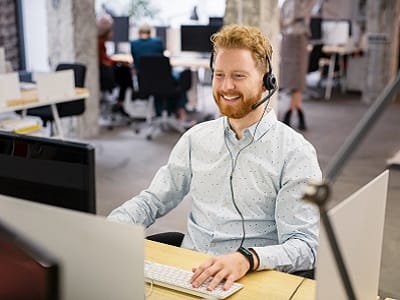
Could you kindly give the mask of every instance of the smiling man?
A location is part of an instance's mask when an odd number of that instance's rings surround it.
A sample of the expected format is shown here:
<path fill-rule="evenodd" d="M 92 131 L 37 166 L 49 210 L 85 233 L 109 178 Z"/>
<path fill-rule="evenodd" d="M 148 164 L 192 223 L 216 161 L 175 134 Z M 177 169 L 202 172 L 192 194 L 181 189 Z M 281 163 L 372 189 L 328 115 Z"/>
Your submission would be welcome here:
<path fill-rule="evenodd" d="M 212 37 L 214 48 L 211 64 L 213 75 L 213 97 L 223 117 L 202 123 L 188 130 L 176 144 L 166 165 L 160 168 L 148 188 L 113 211 L 108 218 L 112 221 L 143 224 L 149 227 L 158 218 L 166 214 L 178 205 L 186 195 L 191 194 L 193 203 L 187 222 L 187 231 L 180 246 L 213 255 L 211 259 L 193 268 L 192 285 L 196 287 L 210 277 L 215 277 L 207 287 L 212 290 L 218 283 L 223 282 L 225 290 L 248 272 L 267 269 L 275 269 L 287 272 L 312 269 L 315 263 L 319 221 L 319 213 L 316 207 L 301 200 L 302 191 L 309 180 L 322 178 L 314 147 L 299 134 L 278 120 L 273 110 L 268 107 L 269 98 L 277 87 L 272 73 L 270 59 L 272 51 L 269 41 L 258 28 L 239 25 L 228 25 Z"/>

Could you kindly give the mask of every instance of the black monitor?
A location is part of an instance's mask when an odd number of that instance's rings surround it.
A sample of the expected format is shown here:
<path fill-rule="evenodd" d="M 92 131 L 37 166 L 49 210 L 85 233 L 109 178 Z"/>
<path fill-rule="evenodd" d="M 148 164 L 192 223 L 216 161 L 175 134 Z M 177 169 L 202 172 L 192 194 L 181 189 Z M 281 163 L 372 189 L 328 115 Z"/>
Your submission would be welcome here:
<path fill-rule="evenodd" d="M 37 300 L 58 300 L 60 294 L 59 281 L 60 263 L 46 251 L 15 231 L 9 228 L 0 222 L 0 299 L 5 299 L 22 300 L 26 299 Z"/>
<path fill-rule="evenodd" d="M 209 17 L 209 25 L 214 25 L 223 26 L 223 17 Z"/>
<path fill-rule="evenodd" d="M 211 35 L 220 30 L 221 25 L 181 25 L 181 31 L 180 29 L 181 37 L 181 51 L 191 51 L 205 53 L 212 53 L 212 44 L 210 40 Z"/>
<path fill-rule="evenodd" d="M 95 152 L 93 147 L 87 144 L 53 139 L 42 137 L 36 137 L 0 131 L 0 194 L 70 209 L 91 213 L 96 213 L 95 186 Z"/>
<path fill-rule="evenodd" d="M 164 47 L 168 46 L 167 45 L 167 29 L 170 27 L 166 26 L 155 26 L 155 33 L 156 37 L 160 38 L 162 42 Z"/>
<path fill-rule="evenodd" d="M 113 16 L 113 28 L 112 39 L 115 43 L 124 42 L 128 42 L 129 40 L 129 16 Z"/>
<path fill-rule="evenodd" d="M 319 17 L 312 17 L 310 20 L 310 26 L 311 36 L 311 40 L 321 40 L 322 38 L 322 32 L 321 23 L 322 19 Z"/>

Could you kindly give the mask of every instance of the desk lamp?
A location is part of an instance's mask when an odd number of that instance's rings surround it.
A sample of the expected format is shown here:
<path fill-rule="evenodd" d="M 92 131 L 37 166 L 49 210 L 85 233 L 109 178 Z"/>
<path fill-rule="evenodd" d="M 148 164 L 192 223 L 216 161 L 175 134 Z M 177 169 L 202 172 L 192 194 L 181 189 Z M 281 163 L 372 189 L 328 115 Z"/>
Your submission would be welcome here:
<path fill-rule="evenodd" d="M 331 184 L 335 179 L 353 152 L 354 152 L 370 129 L 375 123 L 382 112 L 390 101 L 396 94 L 400 86 L 400 71 L 396 78 L 388 85 L 385 88 L 368 110 L 348 137 L 328 165 L 325 178 L 320 182 L 310 182 L 303 196 L 303 199 L 316 204 L 319 208 L 321 219 L 327 235 L 328 240 L 336 262 L 347 296 L 349 300 L 355 300 L 356 298 L 338 243 L 327 212 L 326 204 L 329 200 L 331 188 Z"/>

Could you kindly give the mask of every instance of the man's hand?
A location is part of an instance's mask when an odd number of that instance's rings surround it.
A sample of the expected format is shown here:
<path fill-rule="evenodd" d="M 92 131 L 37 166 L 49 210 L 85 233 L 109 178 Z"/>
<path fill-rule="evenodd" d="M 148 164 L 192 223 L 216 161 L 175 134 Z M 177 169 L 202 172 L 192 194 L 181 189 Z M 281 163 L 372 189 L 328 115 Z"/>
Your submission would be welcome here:
<path fill-rule="evenodd" d="M 230 288 L 235 281 L 243 277 L 248 271 L 250 266 L 248 261 L 241 253 L 236 252 L 225 255 L 213 257 L 198 267 L 191 269 L 194 273 L 191 279 L 192 287 L 198 287 L 205 281 L 210 277 L 214 277 L 206 289 L 213 290 L 221 281 L 226 280 L 223 286 L 223 289 L 226 290 Z"/>

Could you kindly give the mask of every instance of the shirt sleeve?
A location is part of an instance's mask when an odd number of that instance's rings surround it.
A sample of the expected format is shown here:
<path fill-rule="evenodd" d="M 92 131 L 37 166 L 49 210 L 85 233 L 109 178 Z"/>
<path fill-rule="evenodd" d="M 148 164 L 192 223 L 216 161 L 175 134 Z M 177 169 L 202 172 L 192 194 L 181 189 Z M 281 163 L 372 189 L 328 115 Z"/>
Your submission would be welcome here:
<path fill-rule="evenodd" d="M 278 244 L 264 247 L 254 247 L 260 261 L 258 270 L 267 269 L 275 269 L 286 272 L 290 272 L 302 270 L 308 270 L 313 268 L 316 260 L 316 249 L 318 244 L 319 222 L 319 211 L 317 206 L 313 204 L 305 202 L 302 198 L 303 192 L 305 187 L 310 180 L 321 180 L 321 172 L 318 163 L 315 150 L 310 144 L 306 144 L 289 153 L 284 165 L 281 177 L 281 186 L 276 199 L 275 215 L 278 239 Z"/>
<path fill-rule="evenodd" d="M 152 181 L 149 187 L 138 195 L 127 201 L 117 208 L 112 211 L 108 217 L 109 220 L 124 223 L 129 223 L 142 224 L 147 227 L 154 223 L 156 219 L 166 214 L 180 203 L 189 190 L 191 178 L 191 174 L 188 138 L 184 135 L 178 142 L 171 153 L 167 164 L 159 169 Z"/>

